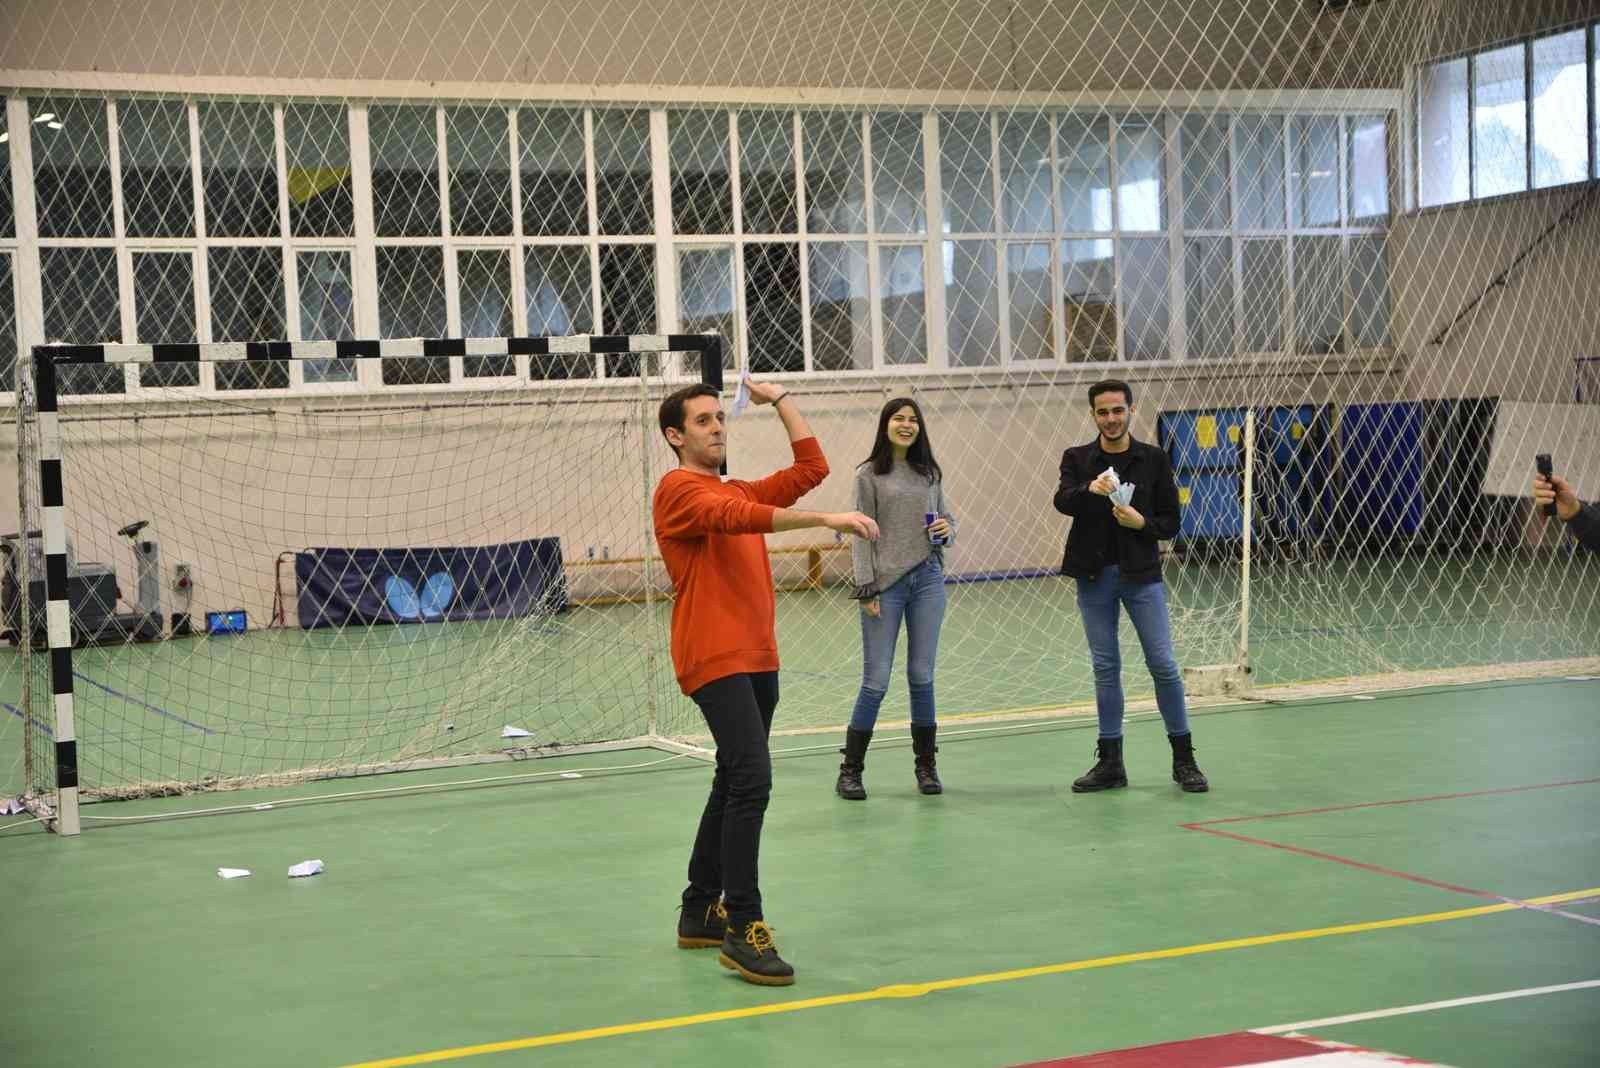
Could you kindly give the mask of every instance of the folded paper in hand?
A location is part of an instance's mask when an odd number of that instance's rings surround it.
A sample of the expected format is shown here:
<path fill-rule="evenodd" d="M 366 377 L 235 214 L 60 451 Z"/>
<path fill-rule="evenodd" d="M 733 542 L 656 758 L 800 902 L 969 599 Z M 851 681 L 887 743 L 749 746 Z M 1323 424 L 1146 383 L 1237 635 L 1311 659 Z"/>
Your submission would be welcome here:
<path fill-rule="evenodd" d="M 1125 507 L 1130 505 L 1136 483 L 1123 483 L 1114 468 L 1109 466 L 1098 477 L 1109 479 L 1113 489 L 1110 498 L 1113 503 Z"/>
<path fill-rule="evenodd" d="M 750 404 L 751 398 L 749 387 L 749 375 L 747 370 L 741 375 L 731 407 L 731 416 L 736 417 L 742 414 Z"/>

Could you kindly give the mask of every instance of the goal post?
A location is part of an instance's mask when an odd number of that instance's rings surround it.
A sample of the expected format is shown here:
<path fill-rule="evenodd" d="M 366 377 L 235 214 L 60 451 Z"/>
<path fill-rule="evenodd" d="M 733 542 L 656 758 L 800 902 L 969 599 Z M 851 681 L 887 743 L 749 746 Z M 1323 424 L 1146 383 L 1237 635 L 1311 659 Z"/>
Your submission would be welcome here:
<path fill-rule="evenodd" d="M 663 732 L 683 727 L 660 707 L 670 673 L 659 610 L 665 602 L 651 534 L 649 487 L 654 477 L 655 401 L 666 373 L 691 371 L 720 387 L 722 339 L 715 335 L 690 334 L 163 345 L 52 345 L 33 348 L 18 409 L 20 533 L 6 554 L 6 623 L 23 659 L 20 705 L 28 802 L 62 835 L 80 833 L 80 799 L 134 797 L 640 746 L 704 755 Z M 432 360 L 471 356 L 523 358 L 569 356 L 609 363 L 619 380 L 549 384 L 521 375 L 419 398 L 297 396 L 250 402 L 166 395 L 146 404 L 62 412 L 62 381 L 83 367 L 316 360 Z M 612 544 L 641 562 L 641 576 L 607 576 L 599 593 L 562 567 L 563 545 L 586 536 L 609 558 Z M 297 608 L 278 631 L 256 572 L 270 572 L 272 597 L 281 597 L 278 556 L 295 557 Z M 636 607 L 623 635 L 571 621 L 607 596 Z M 136 604 L 132 568 L 86 560 L 109 552 L 117 535 L 153 560 L 165 540 L 166 565 L 140 566 Z M 538 538 L 521 506 L 538 507 L 560 535 Z M 543 656 L 587 673 L 582 682 L 555 677 Z M 511 454 L 545 480 L 520 478 L 501 458 Z M 266 538 L 290 526 L 309 548 Z M 613 713 L 601 724 L 580 721 L 596 704 Z M 595 409 L 574 434 L 567 410 Z M 468 503 L 482 514 L 433 515 Z M 298 503 L 301 514 L 271 516 Z"/>

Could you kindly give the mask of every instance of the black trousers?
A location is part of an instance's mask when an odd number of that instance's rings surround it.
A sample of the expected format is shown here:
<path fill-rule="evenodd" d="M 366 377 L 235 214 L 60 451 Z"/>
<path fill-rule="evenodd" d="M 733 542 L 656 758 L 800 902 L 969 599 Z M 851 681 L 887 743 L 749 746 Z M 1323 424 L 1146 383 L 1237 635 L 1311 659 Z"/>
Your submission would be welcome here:
<path fill-rule="evenodd" d="M 716 764 L 711 790 L 701 817 L 688 868 L 689 885 L 683 896 L 685 903 L 703 902 L 721 893 L 732 925 L 763 919 L 758 873 L 760 838 L 772 782 L 768 736 L 779 695 L 778 672 L 736 674 L 712 681 L 690 695 L 700 710 L 716 743 Z"/>

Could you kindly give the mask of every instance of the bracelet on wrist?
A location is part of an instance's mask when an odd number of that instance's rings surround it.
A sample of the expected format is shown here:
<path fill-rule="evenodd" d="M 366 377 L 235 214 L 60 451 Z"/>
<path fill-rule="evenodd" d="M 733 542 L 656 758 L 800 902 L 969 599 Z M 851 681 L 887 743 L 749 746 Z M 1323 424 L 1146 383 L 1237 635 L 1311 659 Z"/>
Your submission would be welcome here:
<path fill-rule="evenodd" d="M 789 396 L 789 391 L 785 391 L 772 401 L 772 404 L 775 408 L 781 401 Z"/>

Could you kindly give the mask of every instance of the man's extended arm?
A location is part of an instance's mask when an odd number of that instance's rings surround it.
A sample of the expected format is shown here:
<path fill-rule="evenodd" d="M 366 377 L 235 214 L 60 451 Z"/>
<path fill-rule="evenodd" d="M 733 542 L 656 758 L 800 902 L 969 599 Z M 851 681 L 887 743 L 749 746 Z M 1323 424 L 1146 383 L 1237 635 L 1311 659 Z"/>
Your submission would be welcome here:
<path fill-rule="evenodd" d="M 656 532 L 662 538 L 692 538 L 712 534 L 763 534 L 787 530 L 823 527 L 869 539 L 877 538 L 878 529 L 875 521 L 857 512 L 828 513 L 793 510 L 728 496 L 693 478 L 685 477 L 666 481 L 658 492 L 654 504 Z"/>

